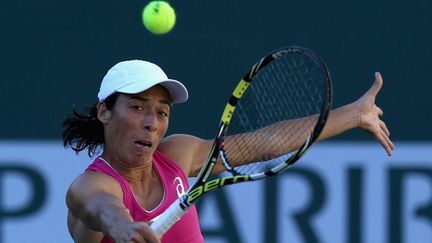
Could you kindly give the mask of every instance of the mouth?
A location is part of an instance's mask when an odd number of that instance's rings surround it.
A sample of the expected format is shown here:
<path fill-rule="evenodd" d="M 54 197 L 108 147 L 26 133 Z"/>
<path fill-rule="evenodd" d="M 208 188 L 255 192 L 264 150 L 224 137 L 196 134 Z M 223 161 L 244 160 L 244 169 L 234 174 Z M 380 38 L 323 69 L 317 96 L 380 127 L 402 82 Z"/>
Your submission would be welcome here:
<path fill-rule="evenodd" d="M 140 147 L 146 148 L 150 149 L 148 148 L 152 148 L 152 143 L 148 141 L 143 140 L 140 140 L 133 142 Z"/>

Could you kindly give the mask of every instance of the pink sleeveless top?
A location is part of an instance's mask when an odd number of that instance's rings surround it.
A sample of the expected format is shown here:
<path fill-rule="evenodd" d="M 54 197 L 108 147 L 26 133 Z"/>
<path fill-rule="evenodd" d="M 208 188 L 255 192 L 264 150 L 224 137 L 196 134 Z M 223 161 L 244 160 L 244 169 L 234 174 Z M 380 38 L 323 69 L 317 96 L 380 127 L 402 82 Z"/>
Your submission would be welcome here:
<path fill-rule="evenodd" d="M 87 170 L 102 172 L 112 177 L 118 181 L 123 191 L 123 203 L 130 211 L 132 217 L 135 222 L 139 221 L 146 222 L 156 217 L 166 210 L 183 192 L 187 190 L 189 186 L 187 178 L 182 169 L 173 161 L 159 151 L 155 151 L 153 158 L 153 164 L 161 179 L 164 189 L 164 195 L 163 199 L 158 206 L 150 211 L 141 208 L 135 197 L 131 188 L 126 180 L 106 162 L 101 158 L 97 158 L 93 163 L 88 166 Z M 204 242 L 199 226 L 197 211 L 194 204 L 183 217 L 177 222 L 165 233 L 161 239 L 163 243 L 200 243 Z M 100 243 L 112 243 L 113 241 L 106 237 Z"/>

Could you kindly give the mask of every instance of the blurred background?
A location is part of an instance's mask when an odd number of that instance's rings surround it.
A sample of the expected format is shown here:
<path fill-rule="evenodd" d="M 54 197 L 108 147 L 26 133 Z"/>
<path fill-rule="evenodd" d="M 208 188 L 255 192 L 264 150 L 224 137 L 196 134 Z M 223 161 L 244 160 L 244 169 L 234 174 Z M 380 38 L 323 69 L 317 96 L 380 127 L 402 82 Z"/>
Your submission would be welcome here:
<path fill-rule="evenodd" d="M 389 158 L 367 133 L 354 130 L 317 145 L 303 162 L 280 178 L 261 183 L 246 184 L 248 195 L 240 195 L 244 191 L 234 188 L 220 191 L 202 201 L 199 206 L 202 228 L 208 242 L 432 242 L 432 115 L 430 95 L 432 88 L 432 46 L 432 2 L 425 0 L 401 1 L 348 1 L 334 0 L 324 1 L 276 0 L 268 2 L 258 1 L 170 1 L 177 14 L 177 24 L 169 34 L 158 36 L 147 31 L 142 24 L 141 11 L 148 1 L 28 1 L 18 0 L 2 2 L 0 10 L 0 100 L 2 111 L 0 117 L 0 242 L 73 242 L 67 233 L 64 197 L 68 184 L 91 162 L 85 153 L 78 156 L 61 145 L 62 119 L 73 109 L 94 104 L 101 80 L 109 68 L 119 61 L 130 59 L 145 59 L 159 64 L 170 77 L 181 81 L 190 89 L 189 103 L 175 106 L 168 133 L 186 133 L 208 138 L 213 136 L 225 101 L 236 83 L 256 60 L 272 50 L 286 45 L 300 45 L 312 49 L 326 61 L 332 77 L 334 89 L 334 108 L 358 99 L 373 84 L 375 71 L 381 71 L 385 83 L 377 100 L 396 145 L 395 155 Z"/>

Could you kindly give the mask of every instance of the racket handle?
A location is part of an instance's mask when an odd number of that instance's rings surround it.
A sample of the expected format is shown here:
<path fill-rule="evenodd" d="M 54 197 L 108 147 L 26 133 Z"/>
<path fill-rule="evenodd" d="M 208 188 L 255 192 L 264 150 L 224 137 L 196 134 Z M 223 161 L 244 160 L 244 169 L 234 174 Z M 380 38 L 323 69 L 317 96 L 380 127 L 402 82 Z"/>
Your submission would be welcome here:
<path fill-rule="evenodd" d="M 151 229 L 160 237 L 164 234 L 188 211 L 188 207 L 183 209 L 180 205 L 180 198 L 173 203 L 160 215 L 157 218 L 150 226 Z"/>

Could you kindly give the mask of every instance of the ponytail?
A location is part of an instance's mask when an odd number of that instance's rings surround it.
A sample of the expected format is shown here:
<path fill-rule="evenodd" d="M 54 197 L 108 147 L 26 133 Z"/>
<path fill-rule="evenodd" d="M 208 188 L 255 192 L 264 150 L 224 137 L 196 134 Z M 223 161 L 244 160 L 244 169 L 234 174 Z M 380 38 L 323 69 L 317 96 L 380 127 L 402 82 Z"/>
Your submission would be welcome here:
<path fill-rule="evenodd" d="M 103 124 L 97 117 L 97 103 L 93 107 L 86 107 L 79 110 L 74 109 L 64 120 L 62 124 L 64 129 L 63 132 L 63 143 L 64 147 L 71 147 L 77 154 L 87 148 L 89 157 L 92 157 L 100 152 L 105 141 Z M 104 101 L 108 110 L 112 110 L 119 93 L 115 93 L 104 100 Z"/>

